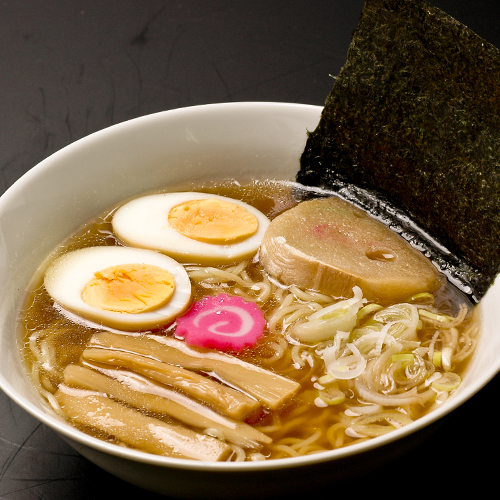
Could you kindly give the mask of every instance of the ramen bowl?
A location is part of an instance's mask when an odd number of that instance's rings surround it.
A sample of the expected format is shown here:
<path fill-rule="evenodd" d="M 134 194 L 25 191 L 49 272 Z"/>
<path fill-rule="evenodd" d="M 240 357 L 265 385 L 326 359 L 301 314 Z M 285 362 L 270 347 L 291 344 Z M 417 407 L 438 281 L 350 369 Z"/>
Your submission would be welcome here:
<path fill-rule="evenodd" d="M 305 456 L 267 461 L 211 463 L 161 457 L 114 445 L 83 433 L 58 417 L 41 402 L 25 372 L 16 335 L 19 310 L 29 282 L 40 264 L 56 246 L 86 222 L 121 201 L 143 193 L 178 185 L 230 177 L 238 179 L 294 179 L 309 130 L 316 128 L 322 107 L 284 103 L 230 103 L 199 106 L 157 113 L 119 124 L 86 137 L 57 152 L 33 168 L 13 185 L 0 199 L 0 386 L 6 394 L 31 415 L 60 434 L 68 443 L 89 460 L 111 473 L 129 482 L 152 491 L 182 498 L 250 498 L 270 496 L 281 497 L 310 489 L 312 484 L 317 487 L 354 477 L 359 473 L 405 452 L 441 419 L 481 389 L 500 370 L 500 308 L 494 306 L 500 299 L 500 283 L 493 286 L 482 300 L 482 334 L 461 388 L 438 409 L 407 426 L 377 438 L 337 450 Z"/>

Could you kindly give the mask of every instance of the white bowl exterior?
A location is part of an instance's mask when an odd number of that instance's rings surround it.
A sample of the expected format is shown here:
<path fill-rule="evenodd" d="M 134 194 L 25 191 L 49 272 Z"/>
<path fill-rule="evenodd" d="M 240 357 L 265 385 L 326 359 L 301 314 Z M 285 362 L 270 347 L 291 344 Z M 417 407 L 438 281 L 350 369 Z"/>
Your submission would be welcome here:
<path fill-rule="evenodd" d="M 489 381 L 500 369 L 500 307 L 500 284 L 493 285 L 483 300 L 483 328 L 479 345 L 460 391 L 441 408 L 409 426 L 380 438 L 339 450 L 297 459 L 287 459 L 268 462 L 208 464 L 157 457 L 111 445 L 90 437 L 76 430 L 47 411 L 34 393 L 21 364 L 17 339 L 15 335 L 18 309 L 32 275 L 56 245 L 93 217 L 120 201 L 142 193 L 173 185 L 228 177 L 294 179 L 307 136 L 317 125 L 322 107 L 277 103 L 232 103 L 201 106 L 163 112 L 122 123 L 91 135 L 59 151 L 36 166 L 12 186 L 0 199 L 0 386 L 14 401 L 43 422 L 58 431 L 86 456 L 111 472 L 130 480 L 122 461 L 138 461 L 152 466 L 195 471 L 237 472 L 280 469 L 320 463 L 343 458 L 390 443 L 435 421 L 469 398 Z M 164 479 L 155 486 L 152 473 L 145 484 L 140 484 L 140 477 L 134 482 L 158 491 L 165 491 Z M 190 494 L 202 487 L 193 482 Z"/>

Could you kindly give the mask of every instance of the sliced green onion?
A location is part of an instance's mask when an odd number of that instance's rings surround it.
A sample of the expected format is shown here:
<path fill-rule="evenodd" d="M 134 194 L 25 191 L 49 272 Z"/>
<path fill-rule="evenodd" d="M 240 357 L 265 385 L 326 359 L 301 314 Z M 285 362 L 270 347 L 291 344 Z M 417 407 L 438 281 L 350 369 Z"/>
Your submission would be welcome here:
<path fill-rule="evenodd" d="M 445 370 L 449 370 L 451 369 L 453 350 L 451 347 L 443 347 L 442 352 L 441 362 L 442 366 Z"/>
<path fill-rule="evenodd" d="M 350 366 L 348 365 L 342 365 L 338 364 L 336 368 L 338 372 L 347 372 L 350 368 Z"/>
<path fill-rule="evenodd" d="M 374 315 L 374 319 L 385 323 L 388 322 L 394 322 L 404 320 L 411 320 L 417 312 L 415 306 L 407 303 L 399 303 L 388 307 L 378 312 Z"/>
<path fill-rule="evenodd" d="M 441 351 L 434 351 L 433 354 L 432 363 L 433 361 L 434 366 L 439 367 L 441 367 L 441 363 L 442 355 Z"/>
<path fill-rule="evenodd" d="M 305 343 L 315 343 L 334 338 L 340 332 L 349 332 L 356 326 L 357 318 L 357 313 L 363 305 L 365 301 L 362 296 L 362 290 L 354 285 L 353 290 L 354 296 L 350 299 L 343 300 L 314 312 L 308 318 L 304 323 L 296 324 L 291 328 L 290 333 L 292 337 Z"/>
<path fill-rule="evenodd" d="M 358 323 L 360 323 L 369 315 L 376 312 L 381 310 L 384 307 L 379 304 L 372 303 L 365 306 L 358 311 L 357 316 Z"/>
<path fill-rule="evenodd" d="M 397 321 L 393 323 L 389 326 L 388 333 L 397 339 L 403 336 L 406 331 L 408 330 L 407 323 L 407 322 L 403 320 L 404 321 Z"/>
<path fill-rule="evenodd" d="M 418 303 L 420 304 L 425 303 L 434 303 L 435 298 L 433 294 L 426 292 L 421 292 L 423 293 L 418 293 L 412 296 L 403 302 Z"/>
<path fill-rule="evenodd" d="M 415 359 L 414 354 L 410 353 L 398 353 L 400 354 L 395 354 L 391 356 L 391 361 L 394 362 L 401 361 L 407 363 L 405 364 L 410 364 L 414 362 Z"/>
<path fill-rule="evenodd" d="M 336 309 L 321 316 L 320 319 L 324 320 L 338 318 L 344 315 L 349 311 L 349 307 L 340 307 Z"/>
<path fill-rule="evenodd" d="M 345 395 L 339 388 L 333 387 L 334 388 L 325 389 L 318 392 L 318 396 L 322 401 L 328 405 L 335 405 L 340 404 L 345 401 Z"/>
<path fill-rule="evenodd" d="M 458 388 L 461 383 L 461 378 L 457 373 L 448 372 L 443 374 L 440 378 L 432 383 L 430 386 L 439 391 L 443 391 L 448 392 L 452 391 L 457 388 Z"/>
<path fill-rule="evenodd" d="M 361 327 L 354 329 L 351 333 L 349 339 L 352 341 L 360 338 L 367 335 L 374 333 L 380 332 L 383 326 L 381 323 L 375 323 L 370 320 L 370 324 L 367 323 Z"/>
<path fill-rule="evenodd" d="M 401 340 L 412 340 L 416 339 L 418 322 L 419 317 L 417 307 L 411 304 L 405 303 L 400 303 L 388 307 L 374 314 L 373 319 L 390 325 L 388 333 L 392 335 L 395 338 Z"/>
<path fill-rule="evenodd" d="M 434 313 L 430 311 L 428 311 L 424 309 L 419 309 L 419 315 L 425 319 L 430 319 L 434 321 L 442 322 L 443 323 L 447 323 L 452 321 L 454 320 L 450 316 L 439 314 Z"/>
<path fill-rule="evenodd" d="M 334 376 L 330 374 L 327 374 L 322 376 L 318 379 L 318 383 L 322 385 L 325 385 L 337 380 Z"/>

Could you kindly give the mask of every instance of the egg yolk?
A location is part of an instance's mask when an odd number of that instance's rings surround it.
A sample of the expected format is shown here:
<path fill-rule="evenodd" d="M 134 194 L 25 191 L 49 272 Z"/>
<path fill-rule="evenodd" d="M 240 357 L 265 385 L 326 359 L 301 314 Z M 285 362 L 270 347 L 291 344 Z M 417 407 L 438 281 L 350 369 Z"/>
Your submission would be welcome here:
<path fill-rule="evenodd" d="M 94 273 L 94 278 L 89 281 L 84 288 L 82 294 L 83 301 L 93 307 L 103 310 L 121 313 L 130 313 L 134 314 L 153 310 L 166 304 L 173 295 L 175 288 L 175 279 L 170 272 L 154 265 L 140 264 L 128 264 L 124 265 L 111 266 L 103 270 Z"/>
<path fill-rule="evenodd" d="M 213 199 L 192 200 L 173 207 L 168 214 L 168 220 L 172 228 L 182 235 L 197 241 L 214 244 L 233 244 L 244 240 L 256 233 L 258 228 L 258 222 L 255 216 L 239 205 L 215 198 Z"/>

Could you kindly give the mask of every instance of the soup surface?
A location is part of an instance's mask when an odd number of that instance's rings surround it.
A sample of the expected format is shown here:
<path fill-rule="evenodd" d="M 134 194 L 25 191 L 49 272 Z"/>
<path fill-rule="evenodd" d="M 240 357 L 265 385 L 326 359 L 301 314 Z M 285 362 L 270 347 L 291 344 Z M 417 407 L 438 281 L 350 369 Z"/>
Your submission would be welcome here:
<path fill-rule="evenodd" d="M 186 272 L 191 286 L 186 299 L 160 328 L 141 328 L 121 322 L 106 326 L 84 312 L 80 314 L 49 294 L 42 274 L 55 258 L 87 247 L 128 247 L 115 233 L 112 222 L 118 206 L 86 225 L 56 249 L 35 278 L 22 313 L 22 353 L 35 387 L 50 407 L 83 431 L 107 441 L 157 454 L 203 460 L 262 460 L 296 456 L 335 449 L 379 436 L 412 422 L 443 403 L 459 387 L 467 362 L 473 353 L 479 330 L 479 313 L 443 278 L 437 291 L 417 293 L 393 305 L 366 300 L 357 286 L 348 295 L 337 297 L 302 288 L 300 283 L 284 285 L 268 274 L 259 261 L 259 252 L 244 251 L 238 262 L 194 263 L 187 256 L 181 266 Z M 262 314 L 262 331 L 239 347 L 220 347 L 220 338 L 201 345 L 187 341 L 195 329 L 190 317 L 199 310 L 206 316 L 207 296 L 243 317 Z M 180 187 L 176 192 L 192 191 L 214 194 L 246 202 L 271 220 L 295 206 L 294 184 L 272 181 L 254 181 L 244 184 L 231 180 L 209 185 Z M 225 227 L 216 233 L 204 229 L 203 238 L 222 246 L 247 238 L 257 231 L 255 221 L 238 212 L 249 231 Z M 322 331 L 307 341 L 300 332 Z M 176 213 L 176 226 L 185 224 Z M 198 223 L 189 221 L 188 231 Z M 105 264 L 97 269 L 102 277 Z"/>

